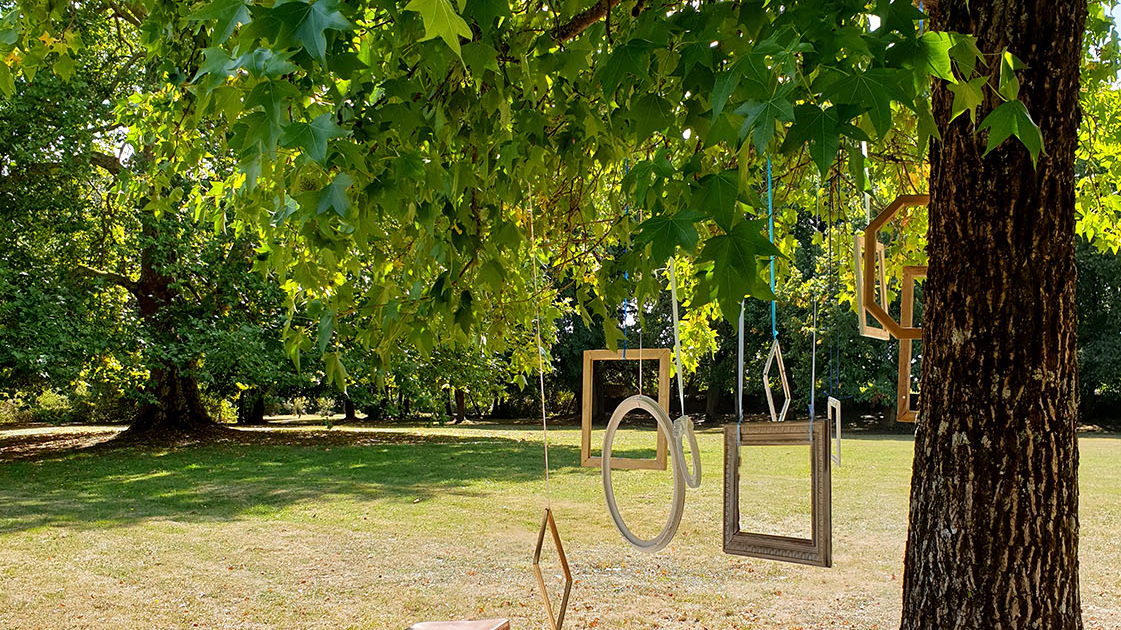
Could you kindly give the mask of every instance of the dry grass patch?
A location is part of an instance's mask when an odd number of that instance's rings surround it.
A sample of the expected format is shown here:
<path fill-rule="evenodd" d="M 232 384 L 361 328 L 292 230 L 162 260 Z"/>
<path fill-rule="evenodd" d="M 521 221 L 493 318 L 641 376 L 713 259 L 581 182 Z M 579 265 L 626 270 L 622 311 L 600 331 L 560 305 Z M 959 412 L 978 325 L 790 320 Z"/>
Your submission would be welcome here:
<path fill-rule="evenodd" d="M 424 618 L 507 616 L 519 630 L 546 627 L 529 567 L 544 500 L 540 433 L 530 428 L 479 425 L 461 428 L 291 428 L 268 430 L 218 444 L 153 450 L 95 448 L 43 459 L 0 462 L 0 627 L 32 630 L 51 628 L 401 628 Z M 605 510 L 598 469 L 579 468 L 579 430 L 567 428 L 550 432 L 553 506 L 576 582 L 566 628 L 894 628 L 898 623 L 912 441 L 903 437 L 860 436 L 845 443 L 845 466 L 834 470 L 834 569 L 826 570 L 727 556 L 721 553 L 722 436 L 717 429 L 700 433 L 704 485 L 687 493 L 685 515 L 674 543 L 653 557 L 630 550 L 615 531 Z M 1082 439 L 1082 592 L 1088 629 L 1121 628 L 1121 478 L 1119 437 L 1095 436 Z M 744 525 L 770 530 L 799 523 L 805 509 L 796 478 L 807 463 L 784 461 L 783 449 L 745 452 Z M 625 515 L 641 535 L 660 529 L 670 492 L 668 471 L 618 471 L 614 478 Z M 637 453 L 653 445 L 653 433 L 631 431 L 622 447 Z"/>

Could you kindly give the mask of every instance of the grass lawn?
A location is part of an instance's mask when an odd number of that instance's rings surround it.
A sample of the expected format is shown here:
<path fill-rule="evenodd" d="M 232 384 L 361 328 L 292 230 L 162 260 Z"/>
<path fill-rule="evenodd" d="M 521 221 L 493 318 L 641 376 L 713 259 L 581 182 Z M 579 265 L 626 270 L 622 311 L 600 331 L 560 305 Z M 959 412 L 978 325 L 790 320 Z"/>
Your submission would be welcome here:
<path fill-rule="evenodd" d="M 529 565 L 545 499 L 540 430 L 477 425 L 460 428 L 309 428 L 269 429 L 282 443 L 219 444 L 160 451 L 35 452 L 36 459 L 0 460 L 0 627 L 14 629 L 79 628 L 402 628 L 422 619 L 506 616 L 519 630 L 546 628 Z M 912 440 L 900 436 L 857 435 L 843 442 L 843 467 L 833 469 L 834 568 L 829 570 L 728 556 L 721 553 L 723 460 L 721 431 L 712 428 L 699 434 L 704 472 L 702 488 L 688 491 L 681 527 L 671 546 L 652 557 L 628 548 L 609 521 L 598 469 L 579 468 L 579 430 L 566 426 L 549 432 L 552 504 L 575 579 L 565 628 L 893 628 L 898 626 Z M 1092 435 L 1081 438 L 1081 585 L 1087 629 L 1121 629 L 1121 436 Z M 798 534 L 808 529 L 808 449 L 765 447 L 745 450 L 741 509 L 744 529 Z M 660 529 L 670 494 L 669 471 L 617 471 L 613 477 L 622 511 L 639 535 L 650 536 Z M 639 455 L 653 443 L 652 433 L 631 431 L 617 439 L 616 450 Z M 29 436 L 0 431 L 0 455 L 19 451 L 13 445 Z"/>

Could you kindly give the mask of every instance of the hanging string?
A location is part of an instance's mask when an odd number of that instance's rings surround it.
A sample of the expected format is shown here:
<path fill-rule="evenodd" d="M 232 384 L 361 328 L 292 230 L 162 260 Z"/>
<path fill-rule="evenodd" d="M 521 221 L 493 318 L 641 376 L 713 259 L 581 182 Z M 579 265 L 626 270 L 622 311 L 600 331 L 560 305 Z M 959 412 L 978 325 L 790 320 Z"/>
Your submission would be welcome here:
<path fill-rule="evenodd" d="M 625 361 L 628 347 L 628 326 L 627 322 L 629 315 L 629 299 L 624 299 L 623 335 L 623 352 L 622 357 Z M 629 173 L 629 158 L 624 160 L 624 179 Z M 624 215 L 629 217 L 629 204 L 624 204 Z M 624 270 L 624 279 L 629 282 L 629 271 Z M 624 243 L 624 255 L 628 250 L 628 243 Z M 640 383 L 639 390 L 641 394 L 641 364 L 640 367 Z M 637 310 L 637 297 L 636 299 L 636 312 Z"/>
<path fill-rule="evenodd" d="M 768 155 L 767 162 L 768 211 L 769 221 L 769 238 L 771 243 L 774 244 L 774 222 L 773 199 L 772 170 L 771 160 Z M 777 340 L 776 301 L 772 299 L 771 306 L 771 312 L 772 334 L 773 338 Z M 775 291 L 775 259 L 773 255 L 770 258 L 770 289 L 773 296 Z"/>
<path fill-rule="evenodd" d="M 811 380 L 809 413 L 812 433 L 812 425 L 816 417 L 815 412 L 816 377 L 816 345 L 818 314 L 818 299 L 814 295 L 813 304 L 813 313 L 811 347 Z M 821 209 L 820 190 L 820 173 L 818 172 L 815 179 L 815 224 L 820 220 Z M 816 263 L 811 250 L 811 287 L 813 286 L 812 281 L 816 276 Z"/>
<path fill-rule="evenodd" d="M 538 280 L 537 275 L 537 253 L 534 235 L 533 203 L 531 194 L 528 205 L 529 211 L 529 231 L 531 251 L 531 267 L 533 271 L 533 289 L 536 318 L 535 323 L 535 334 L 539 364 L 539 381 L 541 401 L 541 412 L 543 436 L 544 454 L 545 486 L 547 508 L 551 508 L 551 495 L 549 481 L 549 458 L 544 381 L 543 350 L 541 340 L 541 322 L 539 302 L 537 295 Z"/>
<path fill-rule="evenodd" d="M 839 384 L 840 371 L 839 367 L 840 359 L 840 348 L 837 337 L 836 326 L 840 319 L 839 308 L 839 299 L 834 299 L 834 317 L 833 321 L 834 333 L 831 337 L 830 346 L 830 358 L 828 388 L 829 396 L 836 397 L 835 392 Z M 829 180 L 828 201 L 828 215 L 832 233 L 832 227 L 843 223 L 842 218 L 838 213 L 844 210 L 838 207 L 839 193 L 836 173 Z M 835 297 L 839 289 L 839 271 L 835 259 L 832 237 L 828 242 L 828 256 L 833 273 L 832 284 L 830 293 Z M 836 251 L 842 251 L 839 246 Z M 855 287 L 858 292 L 860 287 Z"/>
<path fill-rule="evenodd" d="M 674 271 L 675 267 L 675 261 L 671 257 L 669 269 L 671 286 L 672 312 L 674 336 L 675 358 L 680 409 L 682 416 L 686 415 L 685 410 L 683 388 L 683 373 L 678 325 L 678 304 L 675 275 Z"/>

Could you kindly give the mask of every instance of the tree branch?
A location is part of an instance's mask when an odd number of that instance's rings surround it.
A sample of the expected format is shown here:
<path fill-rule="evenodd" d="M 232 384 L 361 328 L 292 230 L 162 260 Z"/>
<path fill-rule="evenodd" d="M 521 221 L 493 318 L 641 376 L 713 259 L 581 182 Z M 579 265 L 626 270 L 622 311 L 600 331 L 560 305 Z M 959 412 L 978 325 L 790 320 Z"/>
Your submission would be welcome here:
<path fill-rule="evenodd" d="M 553 29 L 552 36 L 555 40 L 562 43 L 574 38 L 596 22 L 605 17 L 612 8 L 619 4 L 623 0 L 599 0 L 596 4 L 575 16 L 568 22 Z"/>
<path fill-rule="evenodd" d="M 75 274 L 100 279 L 114 285 L 124 288 L 134 295 L 138 292 L 138 287 L 136 283 L 123 275 L 111 272 L 96 269 L 80 264 L 75 266 L 74 270 Z"/>
<path fill-rule="evenodd" d="M 90 160 L 93 165 L 101 168 L 116 176 L 122 170 L 122 166 L 116 158 L 107 154 L 96 152 L 90 153 Z"/>

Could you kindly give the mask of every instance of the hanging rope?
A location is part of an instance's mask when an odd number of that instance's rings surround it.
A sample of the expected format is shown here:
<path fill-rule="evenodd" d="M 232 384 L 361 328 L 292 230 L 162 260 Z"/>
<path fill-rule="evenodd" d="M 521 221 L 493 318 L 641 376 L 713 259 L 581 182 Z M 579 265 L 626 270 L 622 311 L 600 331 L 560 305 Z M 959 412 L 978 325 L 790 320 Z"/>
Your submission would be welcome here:
<path fill-rule="evenodd" d="M 533 291 L 535 298 L 535 334 L 539 366 L 539 382 L 541 401 L 541 412 L 544 452 L 545 489 L 547 507 L 551 508 L 551 494 L 549 480 L 549 453 L 547 429 L 547 421 L 545 401 L 543 355 L 544 355 L 541 339 L 541 323 L 539 302 L 536 298 L 538 285 L 537 270 L 537 253 L 534 232 L 533 203 L 531 194 L 528 207 L 531 254 L 531 266 L 533 273 Z"/>
<path fill-rule="evenodd" d="M 629 299 L 624 299 L 623 334 L 623 350 L 622 357 L 625 361 L 628 347 L 628 324 L 627 324 L 629 304 Z M 624 179 L 629 173 L 629 159 L 625 159 L 624 164 Z M 624 216 L 629 216 L 629 204 L 624 204 Z M 624 279 L 629 282 L 629 271 L 624 269 Z M 629 243 L 624 243 L 624 254 L 627 253 Z M 640 366 L 640 393 L 641 391 L 641 364 Z M 636 312 L 637 310 L 637 296 L 636 298 Z M 629 230 L 628 232 L 628 242 L 629 240 Z"/>
<path fill-rule="evenodd" d="M 774 222 L 773 199 L 772 166 L 770 157 L 768 155 L 767 162 L 768 211 L 769 221 L 769 238 L 771 243 L 774 244 Z M 777 339 L 776 301 L 772 299 L 771 310 L 772 336 Z M 773 296 L 775 291 L 775 259 L 773 255 L 770 258 L 770 289 Z"/>
<path fill-rule="evenodd" d="M 672 442 L 674 450 L 673 456 L 676 466 L 690 488 L 698 488 L 701 482 L 701 465 L 699 455 L 699 448 L 695 435 L 693 422 L 686 413 L 683 389 L 683 370 L 681 356 L 679 328 L 678 307 L 675 273 L 675 261 L 671 257 L 669 269 L 671 292 L 676 371 L 681 415 L 674 421 Z M 691 475 L 684 460 L 684 448 L 683 441 L 687 437 L 690 443 L 690 451 L 693 462 L 693 470 Z"/>
<path fill-rule="evenodd" d="M 813 299 L 813 313 L 811 347 L 811 382 L 809 411 L 811 430 L 815 417 L 816 369 L 816 346 L 818 311 L 818 299 Z M 820 190 L 820 174 L 818 173 L 815 179 L 815 223 L 820 220 L 821 209 Z M 816 262 L 811 251 L 811 282 L 816 276 Z M 828 263 L 831 264 L 831 258 Z"/>

